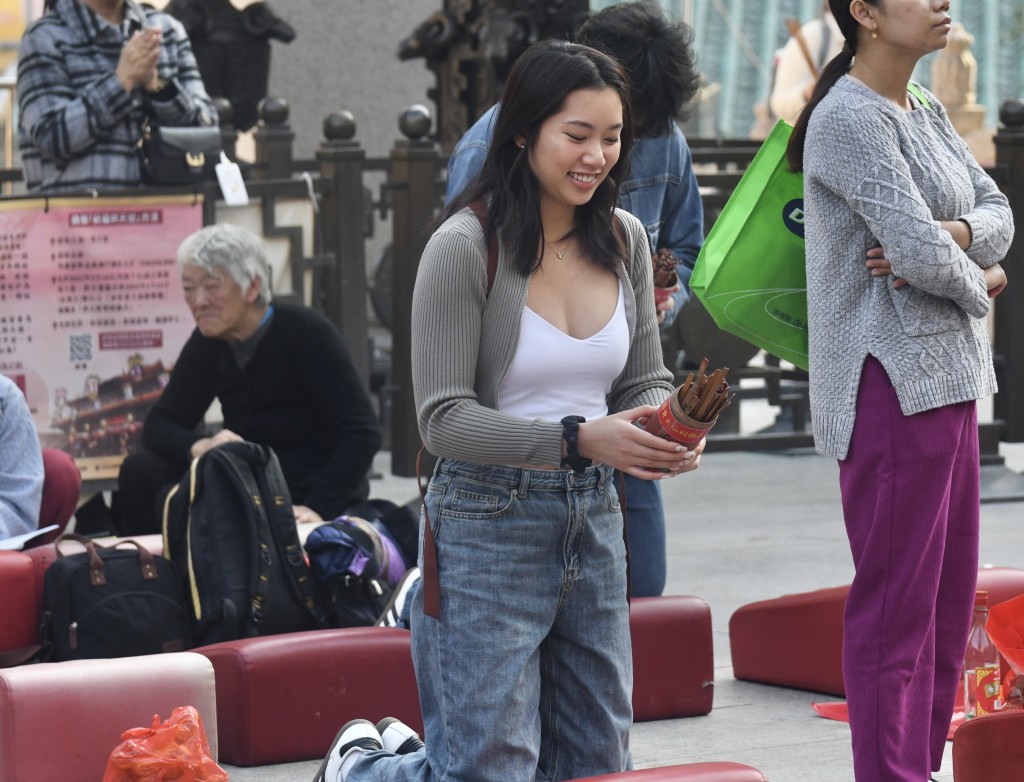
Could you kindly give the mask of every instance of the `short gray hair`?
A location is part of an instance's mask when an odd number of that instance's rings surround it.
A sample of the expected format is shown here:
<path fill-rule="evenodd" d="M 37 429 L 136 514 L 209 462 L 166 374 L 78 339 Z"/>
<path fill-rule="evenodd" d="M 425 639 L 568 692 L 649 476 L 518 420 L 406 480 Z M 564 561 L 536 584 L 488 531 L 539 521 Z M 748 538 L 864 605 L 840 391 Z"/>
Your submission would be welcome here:
<path fill-rule="evenodd" d="M 177 254 L 177 262 L 181 268 L 186 264 L 196 265 L 212 275 L 215 269 L 222 269 L 245 291 L 255 279 L 261 280 L 260 291 L 255 303 L 263 306 L 271 302 L 270 270 L 261 238 L 246 229 L 226 223 L 206 227 L 188 236 L 180 245 Z"/>

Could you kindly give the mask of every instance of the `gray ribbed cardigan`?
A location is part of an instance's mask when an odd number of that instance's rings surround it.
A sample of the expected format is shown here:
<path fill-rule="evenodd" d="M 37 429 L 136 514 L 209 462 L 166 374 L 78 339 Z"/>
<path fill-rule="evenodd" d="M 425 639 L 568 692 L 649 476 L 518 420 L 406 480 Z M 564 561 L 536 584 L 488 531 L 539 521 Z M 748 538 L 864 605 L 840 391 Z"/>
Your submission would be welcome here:
<path fill-rule="evenodd" d="M 1003 260 L 1013 236 L 1013 221 L 1007 199 L 975 160 L 934 95 L 926 93 L 932 109 L 919 106 L 909 114 L 852 77 L 843 76 L 811 114 L 804 153 L 804 192 L 808 309 L 811 413 L 817 451 L 841 459 L 846 457 L 853 428 L 861 368 L 868 353 L 879 359 L 890 377 L 905 415 L 989 395 L 996 390 L 986 319 L 990 306 L 982 269 Z M 873 278 L 865 265 L 868 248 L 882 245 L 895 274 Z M 937 221 L 964 219 L 972 230 L 972 244 L 965 253 Z M 908 286 L 893 288 L 894 275 L 907 280 Z"/>
<path fill-rule="evenodd" d="M 520 419 L 497 411 L 499 388 L 515 354 L 530 280 L 515 271 L 499 246 L 498 267 L 489 298 L 487 294 L 486 250 L 482 228 L 473 212 L 465 208 L 447 220 L 430 238 L 420 261 L 413 298 L 412 317 L 412 363 L 414 392 L 421 438 L 432 454 L 483 464 L 548 465 L 561 462 L 562 428 L 559 422 Z M 663 361 L 652 290 L 652 270 L 648 239 L 639 221 L 625 210 L 615 210 L 626 231 L 631 256 L 627 265 L 619 261 L 617 272 L 623 286 L 631 346 L 625 368 L 612 385 L 608 407 L 613 413 L 643 404 L 658 405 L 672 391 L 671 376 Z"/>

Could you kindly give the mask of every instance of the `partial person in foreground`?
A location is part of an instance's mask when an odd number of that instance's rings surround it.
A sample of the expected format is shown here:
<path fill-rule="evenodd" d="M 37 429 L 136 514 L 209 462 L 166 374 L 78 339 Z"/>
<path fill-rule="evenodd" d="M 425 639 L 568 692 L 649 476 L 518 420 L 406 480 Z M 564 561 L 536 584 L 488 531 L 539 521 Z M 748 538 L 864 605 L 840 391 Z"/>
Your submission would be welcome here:
<path fill-rule="evenodd" d="M 0 539 L 8 538 L 38 529 L 44 476 L 42 452 L 35 425 L 27 402 L 20 388 L 8 376 L 0 375 Z"/>
<path fill-rule="evenodd" d="M 934 96 L 909 80 L 920 58 L 945 46 L 950 25 L 948 0 L 831 0 L 831 8 L 846 41 L 843 50 L 826 67 L 794 130 L 788 153 L 791 167 L 804 171 L 811 412 L 817 450 L 838 459 L 844 517 L 856 571 L 845 607 L 843 665 L 857 782 L 921 782 L 941 766 L 968 635 L 979 563 L 980 471 L 976 401 L 997 390 L 986 321 L 992 301 L 1007 281 L 1001 265 L 1014 233 L 1008 200 L 977 163 Z"/>
<path fill-rule="evenodd" d="M 479 178 L 447 208 L 421 259 L 413 300 L 413 377 L 420 433 L 428 450 L 439 458 L 426 494 L 420 561 L 423 579 L 412 605 L 412 648 L 426 731 L 425 745 L 402 723 L 357 720 L 342 727 L 316 776 L 316 781 L 446 780 L 450 782 L 573 779 L 629 769 L 632 675 L 623 523 L 613 469 L 651 480 L 697 469 L 704 441 L 690 451 L 638 428 L 673 390 L 661 353 L 654 303 L 650 246 L 640 221 L 615 206 L 633 135 L 627 79 L 618 62 L 590 47 L 550 40 L 534 45 L 516 61 L 505 87 L 491 145 Z M 496 269 L 488 273 L 490 242 L 495 242 Z"/>
<path fill-rule="evenodd" d="M 161 531 L 161 504 L 168 488 L 183 476 L 191 460 L 227 441 L 248 440 L 274 449 L 290 491 L 297 522 L 332 520 L 369 496 L 368 473 L 381 441 L 376 413 L 337 328 L 324 316 L 304 306 L 272 301 L 268 263 L 259 236 L 231 224 L 217 224 L 197 231 L 183 241 L 177 254 L 185 297 L 197 326 L 176 360 L 167 386 L 144 422 L 143 451 L 126 457 L 118 479 L 121 534 L 147 534 Z M 199 429 L 214 398 L 220 403 L 224 427 L 207 436 Z"/>
<path fill-rule="evenodd" d="M 666 333 L 689 296 L 689 280 L 703 241 L 703 208 L 689 147 L 677 123 L 699 88 L 699 72 L 692 44 L 692 30 L 684 23 L 670 20 L 653 0 L 635 0 L 610 6 L 589 16 L 580 29 L 577 40 L 619 60 L 628 76 L 637 135 L 630 151 L 630 168 L 620 184 L 618 205 L 638 218 L 646 230 L 652 252 L 668 251 L 675 257 L 678 288 L 656 305 Z M 660 485 L 625 474 L 625 501 L 631 560 L 632 594 L 638 597 L 662 595 L 667 578 L 666 529 Z M 448 164 L 446 203 L 452 203 L 481 172 L 491 141 L 500 103 L 486 112 L 460 139 Z"/>
<path fill-rule="evenodd" d="M 19 45 L 17 85 L 19 113 L 18 142 L 29 192 L 52 193 L 137 187 L 142 179 L 137 147 L 144 119 L 165 126 L 215 125 L 219 118 L 203 84 L 188 38 L 180 21 L 130 0 L 45 0 L 45 13 L 26 30 Z"/>

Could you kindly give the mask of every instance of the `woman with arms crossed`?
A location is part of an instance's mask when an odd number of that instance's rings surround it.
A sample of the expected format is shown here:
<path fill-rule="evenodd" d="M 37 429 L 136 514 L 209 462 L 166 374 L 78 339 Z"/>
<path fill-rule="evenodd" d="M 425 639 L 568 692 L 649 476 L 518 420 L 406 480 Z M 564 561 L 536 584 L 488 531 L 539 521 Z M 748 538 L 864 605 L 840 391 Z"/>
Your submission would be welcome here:
<path fill-rule="evenodd" d="M 839 459 L 842 502 L 856 572 L 845 607 L 843 665 L 857 782 L 921 782 L 940 767 L 966 646 L 977 577 L 980 504 L 978 431 L 975 401 L 996 391 L 986 320 L 993 298 L 1006 284 L 1001 262 L 1013 237 L 1013 223 L 1007 200 L 975 161 L 934 96 L 908 83 L 919 58 L 945 46 L 950 25 L 948 0 L 831 0 L 830 6 L 846 41 L 843 50 L 826 67 L 794 130 L 788 153 L 790 166 L 804 172 L 812 418 L 817 450 Z"/>

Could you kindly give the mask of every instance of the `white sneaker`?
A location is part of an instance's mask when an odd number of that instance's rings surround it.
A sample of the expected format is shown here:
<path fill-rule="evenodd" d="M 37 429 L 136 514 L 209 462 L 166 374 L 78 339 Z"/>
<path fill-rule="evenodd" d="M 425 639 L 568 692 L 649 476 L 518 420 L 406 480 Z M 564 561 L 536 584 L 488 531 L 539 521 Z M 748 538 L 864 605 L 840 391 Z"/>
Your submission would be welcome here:
<path fill-rule="evenodd" d="M 424 743 L 418 733 L 394 717 L 387 717 L 380 721 L 376 727 L 381 738 L 384 749 L 395 754 L 403 755 L 418 751 L 424 747 Z"/>
<path fill-rule="evenodd" d="M 374 626 L 402 627 L 402 617 L 408 597 L 414 585 L 420 580 L 421 575 L 420 568 L 413 566 L 400 579 L 383 611 L 376 621 Z"/>
<path fill-rule="evenodd" d="M 345 724 L 335 737 L 312 782 L 344 782 L 353 764 L 363 752 L 383 749 L 382 739 L 374 724 L 364 719 L 356 719 Z"/>

